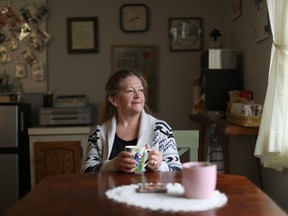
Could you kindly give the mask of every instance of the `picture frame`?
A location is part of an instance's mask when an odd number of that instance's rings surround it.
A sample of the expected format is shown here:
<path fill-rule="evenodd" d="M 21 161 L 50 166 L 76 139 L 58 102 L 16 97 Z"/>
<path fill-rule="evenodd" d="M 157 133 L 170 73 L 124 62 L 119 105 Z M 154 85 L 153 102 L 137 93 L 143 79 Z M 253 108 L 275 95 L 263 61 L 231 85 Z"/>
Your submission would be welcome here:
<path fill-rule="evenodd" d="M 87 53 L 96 53 L 99 51 L 98 34 L 98 17 L 71 17 L 67 18 L 67 45 L 68 53 L 72 54 Z"/>
<path fill-rule="evenodd" d="M 260 1 L 255 7 L 256 19 L 254 29 L 254 39 L 256 43 L 260 42 L 270 37 L 271 31 L 270 27 L 268 11 L 267 2 L 265 1 Z"/>
<path fill-rule="evenodd" d="M 241 16 L 242 14 L 242 0 L 233 0 L 232 4 L 231 5 L 232 19 L 235 20 Z"/>
<path fill-rule="evenodd" d="M 169 26 L 169 47 L 170 51 L 201 51 L 203 48 L 203 35 L 202 18 L 198 17 L 189 17 L 187 18 L 169 18 L 168 24 Z"/>
<path fill-rule="evenodd" d="M 156 46 L 152 45 L 112 45 L 111 48 L 111 56 L 112 74 L 119 70 L 124 69 L 135 69 L 143 74 L 148 84 L 148 91 L 147 104 L 153 112 L 157 112 L 158 108 L 158 91 L 157 80 L 158 82 L 157 75 L 157 60 L 158 50 Z"/>

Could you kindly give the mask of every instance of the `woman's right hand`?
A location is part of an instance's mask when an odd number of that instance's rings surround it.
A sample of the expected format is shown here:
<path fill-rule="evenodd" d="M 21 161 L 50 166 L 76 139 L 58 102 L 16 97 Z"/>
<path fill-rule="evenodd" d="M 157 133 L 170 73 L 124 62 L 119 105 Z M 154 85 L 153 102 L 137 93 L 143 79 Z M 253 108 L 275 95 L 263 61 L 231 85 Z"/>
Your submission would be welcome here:
<path fill-rule="evenodd" d="M 131 158 L 132 154 L 126 151 L 121 151 L 114 161 L 114 166 L 116 170 L 116 171 L 120 171 L 126 173 L 133 173 L 135 170 L 137 166 L 137 162 L 133 159 Z"/>

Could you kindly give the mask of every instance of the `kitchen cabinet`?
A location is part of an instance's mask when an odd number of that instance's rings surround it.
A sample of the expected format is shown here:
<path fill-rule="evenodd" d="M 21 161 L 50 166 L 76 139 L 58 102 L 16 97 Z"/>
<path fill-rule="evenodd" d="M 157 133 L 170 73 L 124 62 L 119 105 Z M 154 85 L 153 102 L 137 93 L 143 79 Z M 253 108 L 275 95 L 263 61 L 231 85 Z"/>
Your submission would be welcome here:
<path fill-rule="evenodd" d="M 52 142 L 35 142 L 34 146 L 35 164 L 34 162 L 35 170 L 35 178 L 36 184 L 40 182 L 44 177 L 51 175 L 57 175 L 73 173 L 79 173 L 81 167 L 81 163 L 80 159 L 81 155 L 81 149 L 79 141 L 56 141 Z"/>
<path fill-rule="evenodd" d="M 91 130 L 93 126 L 85 126 L 81 127 L 44 127 L 28 128 L 29 139 L 30 159 L 31 185 L 33 187 L 46 176 L 51 175 L 56 175 L 72 173 L 79 173 L 83 162 L 86 150 L 88 143 L 88 137 Z"/>

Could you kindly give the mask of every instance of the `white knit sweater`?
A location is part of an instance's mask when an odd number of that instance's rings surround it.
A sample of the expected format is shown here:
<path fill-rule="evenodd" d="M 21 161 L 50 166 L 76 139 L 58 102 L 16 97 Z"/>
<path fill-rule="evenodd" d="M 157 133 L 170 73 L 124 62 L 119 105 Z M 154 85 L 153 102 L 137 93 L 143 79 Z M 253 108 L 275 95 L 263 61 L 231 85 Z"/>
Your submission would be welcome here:
<path fill-rule="evenodd" d="M 137 146 L 144 146 L 149 143 L 152 149 L 156 149 L 162 152 L 163 156 L 163 162 L 157 171 L 174 171 L 183 169 L 181 164 L 178 152 L 177 147 L 171 127 L 164 121 L 157 119 L 143 111 L 141 114 L 139 132 L 138 137 Z M 86 159 L 82 167 L 82 172 L 108 172 L 115 171 L 114 164 L 114 160 L 108 160 L 111 153 L 114 141 L 116 130 L 116 118 L 115 116 L 108 121 L 102 124 L 95 127 L 90 134 L 88 140 L 88 146 L 86 154 Z"/>

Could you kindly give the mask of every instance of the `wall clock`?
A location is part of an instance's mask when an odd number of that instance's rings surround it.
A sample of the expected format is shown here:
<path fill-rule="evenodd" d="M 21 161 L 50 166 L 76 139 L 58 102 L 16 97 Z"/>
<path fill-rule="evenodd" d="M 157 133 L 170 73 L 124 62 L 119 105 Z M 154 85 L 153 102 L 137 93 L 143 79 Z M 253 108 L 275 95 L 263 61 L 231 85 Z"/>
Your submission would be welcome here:
<path fill-rule="evenodd" d="M 120 26 L 122 31 L 127 32 L 145 32 L 148 28 L 148 8 L 146 5 L 142 4 L 126 4 L 120 7 Z"/>

